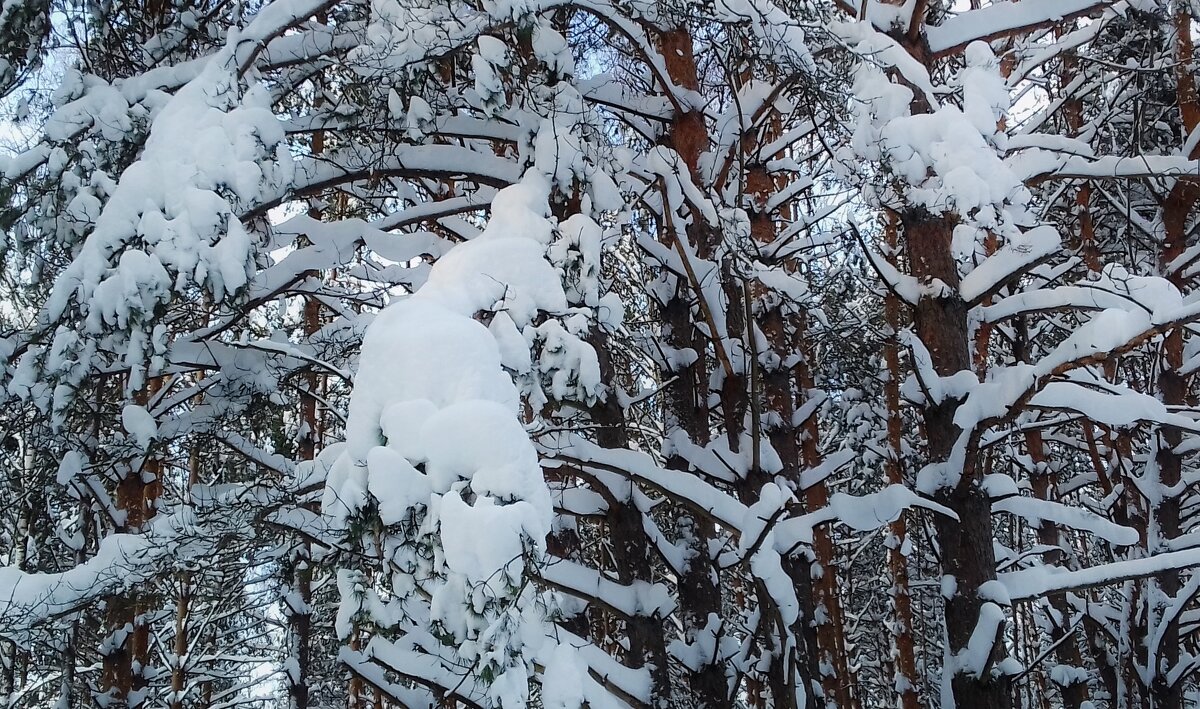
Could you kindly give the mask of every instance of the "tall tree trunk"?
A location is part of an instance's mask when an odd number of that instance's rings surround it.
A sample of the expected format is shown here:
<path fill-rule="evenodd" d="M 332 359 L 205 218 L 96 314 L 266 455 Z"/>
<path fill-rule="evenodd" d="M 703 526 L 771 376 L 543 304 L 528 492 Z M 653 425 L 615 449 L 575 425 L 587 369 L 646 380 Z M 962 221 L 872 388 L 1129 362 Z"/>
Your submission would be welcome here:
<path fill-rule="evenodd" d="M 642 524 L 642 512 L 634 505 L 634 483 L 630 482 L 628 498 L 623 500 L 610 500 L 606 520 L 618 580 L 625 585 L 652 581 L 652 543 Z M 664 619 L 638 615 L 626 622 L 624 660 L 628 666 L 636 668 L 650 666 L 652 705 L 656 707 L 670 706 L 671 691 L 665 635 L 663 625 Z M 592 408 L 591 419 L 597 424 L 596 443 L 610 449 L 628 449 L 630 444 L 624 411 L 617 400 L 614 388 L 607 397 Z M 592 332 L 591 342 L 598 356 L 602 381 L 617 382 L 617 373 L 609 355 L 607 336 L 600 329 Z"/>
<path fill-rule="evenodd" d="M 694 444 L 703 446 L 710 442 L 708 395 L 709 384 L 708 369 L 705 363 L 706 339 L 695 326 L 692 313 L 690 284 L 680 281 L 674 294 L 663 307 L 664 336 L 671 348 L 696 351 L 698 359 L 679 373 L 681 379 L 671 386 L 667 398 L 667 429 L 683 431 Z M 688 551 L 683 572 L 679 579 L 679 611 L 686 642 L 706 647 L 718 648 L 721 634 L 721 593 L 708 542 L 716 536 L 713 521 L 703 516 L 681 513 L 678 520 L 678 530 Z M 699 183 L 699 158 L 709 143 L 704 117 L 699 110 L 691 109 L 673 116 L 665 141 L 682 157 L 694 182 Z M 669 79 L 684 89 L 699 90 L 699 83 L 691 35 L 686 28 L 680 27 L 659 33 L 657 40 Z M 731 699 L 724 667 L 715 656 L 701 657 L 688 674 L 688 681 L 698 706 L 717 708 L 731 706 Z M 697 214 L 687 229 L 687 236 L 699 258 L 709 258 L 713 251 L 712 236 Z M 686 471 L 690 465 L 681 456 L 670 455 L 666 466 Z M 676 237 L 669 225 L 664 224 L 663 240 L 671 244 Z"/>
<path fill-rule="evenodd" d="M 1048 594 L 1050 632 L 1048 640 L 1054 648 L 1054 655 L 1059 665 L 1083 670 L 1084 664 L 1076 638 L 1069 637 L 1075 631 L 1071 626 L 1072 610 L 1065 591 Z M 1031 478 L 1032 492 L 1036 498 L 1049 501 L 1058 501 L 1057 485 L 1046 454 L 1044 441 L 1040 430 L 1034 427 L 1025 433 L 1026 448 L 1034 468 Z M 1043 563 L 1050 567 L 1059 567 L 1064 556 L 1061 548 L 1064 541 L 1057 525 L 1048 520 L 1041 520 L 1036 525 L 1038 543 L 1049 550 L 1042 554 Z M 1064 685 L 1059 685 L 1064 708 L 1077 709 L 1089 699 L 1087 681 L 1073 677 Z M 1025 321 L 1018 319 L 1014 325 L 1013 342 L 1013 359 L 1020 363 L 1028 363 L 1033 359 L 1028 349 L 1029 342 Z"/>
<path fill-rule="evenodd" d="M 173 652 L 174 656 L 171 671 L 171 699 L 169 703 L 171 709 L 183 709 L 185 705 L 184 698 L 187 686 L 187 660 L 190 645 L 189 622 L 193 590 L 193 573 L 189 571 L 182 571 L 177 574 L 178 589 L 176 601 L 175 631 Z M 189 453 L 188 480 L 184 498 L 191 505 L 193 488 L 199 483 L 200 471 L 200 449 L 198 444 L 193 444 Z"/>
<path fill-rule="evenodd" d="M 913 631 L 912 604 L 906 548 L 907 542 L 907 515 L 902 512 L 889 526 L 888 563 L 891 585 L 893 651 L 895 667 L 894 683 L 900 709 L 918 709 L 919 697 Z M 887 441 L 886 482 L 890 485 L 905 484 L 902 457 L 903 423 L 900 396 L 900 351 L 901 305 L 897 295 L 888 292 L 884 302 L 887 337 L 884 347 L 884 359 L 887 376 L 884 391 L 887 419 Z M 885 241 L 888 259 L 893 267 L 899 268 L 897 220 L 895 215 L 888 213 L 885 224 Z"/>
<path fill-rule="evenodd" d="M 1075 215 L 1077 219 L 1077 233 L 1075 241 L 1082 256 L 1084 264 L 1092 273 L 1099 273 L 1102 269 L 1099 249 L 1095 239 L 1095 228 L 1090 207 L 1092 184 L 1085 180 L 1077 188 L 1075 194 Z M 1073 93 L 1063 102 L 1063 113 L 1069 137 L 1078 137 L 1083 127 L 1083 104 L 1077 93 Z M 1072 52 L 1068 52 L 1062 59 L 1061 85 L 1065 92 L 1078 75 L 1079 58 Z"/>
<path fill-rule="evenodd" d="M 1172 571 L 1153 576 L 1146 599 L 1148 620 L 1158 640 L 1157 647 L 1148 648 L 1158 659 L 1148 667 L 1152 677 L 1150 692 L 1154 709 L 1179 709 L 1183 704 L 1183 681 L 1168 681 L 1168 675 L 1180 662 L 1179 613 L 1169 615 L 1181 589 L 1181 573 Z M 1150 510 L 1157 536 L 1149 540 L 1152 554 L 1170 550 L 1170 542 L 1182 533 L 1181 507 L 1182 493 L 1177 490 L 1182 478 L 1182 456 L 1177 450 L 1183 439 L 1181 428 L 1165 425 L 1159 429 L 1155 461 L 1159 495 Z M 1175 184 L 1163 204 L 1164 241 L 1160 264 L 1164 276 L 1183 293 L 1187 285 L 1180 270 L 1171 266 L 1183 254 L 1187 246 L 1187 226 L 1191 212 L 1200 196 L 1200 185 L 1195 179 L 1181 178 Z M 1191 32 L 1192 19 L 1185 3 L 1178 3 L 1173 17 L 1176 40 L 1175 72 L 1177 100 L 1184 136 L 1191 136 L 1200 124 L 1200 103 L 1193 71 L 1194 50 Z M 1184 362 L 1184 328 L 1174 328 L 1164 337 L 1157 387 L 1160 399 L 1169 408 L 1186 404 L 1188 377 L 1181 372 Z M 1200 153 L 1198 146 L 1189 157 L 1196 159 Z"/>
<path fill-rule="evenodd" d="M 961 459 L 963 468 L 945 471 L 955 482 L 952 487 L 938 491 L 936 499 L 955 513 L 957 520 L 941 514 L 934 518 L 944 575 L 954 579 L 953 592 L 945 602 L 945 626 L 949 642 L 945 656 L 952 661 L 963 656 L 979 622 L 985 601 L 978 592 L 981 585 L 996 578 L 990 498 L 982 487 L 977 445 L 971 443 Z M 922 209 L 909 209 L 900 214 L 912 273 L 923 283 L 943 282 L 950 292 L 940 297 L 922 297 L 914 309 L 915 332 L 929 352 L 935 372 L 944 378 L 972 368 L 967 305 L 958 295 L 959 274 L 950 248 L 955 219 L 949 216 L 936 216 Z M 985 669 L 979 674 L 956 668 L 949 682 L 958 707 L 984 707 L 1003 709 L 1012 706 L 1008 680 L 989 671 L 1003 651 L 1001 625 L 992 641 Z M 962 432 L 953 422 L 960 401 L 950 398 L 939 402 L 927 402 L 921 407 L 931 463 L 946 466 L 953 465 L 950 455 Z"/>
<path fill-rule="evenodd" d="M 1084 665 L 1077 642 L 1070 636 L 1075 631 L 1070 627 L 1073 611 L 1067 600 L 1066 592 L 1050 593 L 1046 600 L 1051 610 L 1049 642 L 1054 646 L 1055 657 L 1059 665 L 1084 671 Z M 1032 479 L 1033 496 L 1045 500 L 1056 500 L 1057 496 L 1054 474 L 1050 469 L 1041 432 L 1037 429 L 1032 429 L 1026 433 L 1027 451 L 1036 469 Z M 1061 547 L 1063 540 L 1057 525 L 1043 519 L 1037 526 L 1037 534 L 1040 545 L 1052 549 L 1043 554 L 1043 562 L 1048 566 L 1055 567 L 1061 564 L 1063 554 Z M 1087 681 L 1072 677 L 1067 685 L 1060 685 L 1064 707 L 1068 709 L 1079 709 L 1088 699 Z"/>
<path fill-rule="evenodd" d="M 289 665 L 285 674 L 290 709 L 308 709 L 310 696 L 311 610 L 313 573 L 310 541 L 301 537 L 296 544 L 291 562 L 291 592 L 284 602 L 289 631 L 290 646 L 288 656 Z M 299 417 L 300 431 L 297 454 L 298 461 L 315 461 L 321 442 L 319 438 L 322 427 L 319 414 L 317 394 L 324 378 L 311 366 L 303 377 L 304 389 L 300 396 Z M 317 297 L 311 295 L 304 298 L 302 317 L 303 338 L 308 342 L 321 328 L 321 304 Z M 325 153 L 325 130 L 315 130 L 311 137 L 310 148 L 314 157 Z M 318 114 L 324 103 L 324 80 L 319 74 L 314 82 L 316 92 L 313 102 L 313 112 Z M 324 210 L 315 204 L 310 204 L 308 216 L 319 223 L 324 217 Z M 313 270 L 306 273 L 306 281 L 316 285 L 320 284 L 322 276 L 320 271 Z M 316 16 L 317 23 L 324 25 L 328 18 L 322 13 Z"/>
<path fill-rule="evenodd" d="M 771 304 L 774 299 L 758 298 L 760 306 L 769 306 L 756 317 L 771 356 L 763 357 L 757 351 L 752 330 L 747 333 L 748 348 L 752 354 L 752 419 L 757 437 L 760 426 L 783 463 L 782 477 L 798 489 L 804 462 L 800 441 L 805 429 L 794 425 L 795 401 L 792 372 L 785 366 L 794 343 L 782 303 Z M 820 706 L 821 699 L 813 692 L 813 680 L 820 677 L 817 624 L 813 622 L 818 601 L 813 586 L 813 565 L 798 554 L 781 559 L 782 568 L 791 581 L 801 607 L 801 613 L 788 632 L 795 640 L 796 648 L 789 648 L 778 631 L 767 633 L 768 651 L 773 655 L 767 671 L 766 683 L 777 709 L 801 706 Z M 746 192 L 751 197 L 750 222 L 751 237 L 759 244 L 770 245 L 778 236 L 776 216 L 765 208 L 780 187 L 765 163 L 766 156 L 747 167 Z M 756 500 L 761 486 L 772 478 L 756 467 L 740 489 L 742 501 L 750 505 Z M 769 134 L 757 142 L 747 136 L 744 140 L 744 153 L 757 156 L 761 144 L 769 143 L 773 136 Z M 759 604 L 765 609 L 775 610 L 775 603 L 765 588 L 759 583 L 755 588 Z M 752 451 L 752 460 L 758 461 L 757 451 Z M 835 696 L 827 686 L 826 697 Z"/>
<path fill-rule="evenodd" d="M 855 708 L 852 676 L 847 655 L 844 618 L 839 591 L 833 539 L 828 525 L 821 525 L 813 530 L 815 566 L 812 572 L 816 610 L 817 644 L 820 668 L 829 668 L 820 675 L 825 697 L 841 709 Z M 794 319 L 794 351 L 800 355 L 793 371 L 797 393 L 802 404 L 817 392 L 811 365 L 816 356 L 811 337 L 807 337 L 807 315 L 801 311 Z M 819 446 L 818 418 L 815 412 L 799 425 L 801 458 L 805 468 L 816 468 L 823 460 Z M 823 479 L 805 490 L 806 507 L 811 513 L 829 506 L 828 489 Z"/>
<path fill-rule="evenodd" d="M 941 401 L 926 401 L 921 407 L 930 464 L 943 467 L 944 477 L 953 484 L 937 491 L 934 498 L 954 512 L 957 519 L 935 514 L 934 523 L 943 576 L 952 580 L 952 591 L 945 600 L 944 625 L 948 643 L 943 657 L 955 666 L 943 669 L 952 675 L 942 680 L 958 707 L 969 708 L 1007 709 L 1013 705 L 1009 679 L 992 671 L 1004 653 L 1003 620 L 999 623 L 980 672 L 959 666 L 981 621 L 986 602 L 978 591 L 983 584 L 996 579 L 990 497 L 983 488 L 979 446 L 973 438 L 966 441 L 966 449 L 952 459 L 951 455 L 963 432 L 953 422 L 960 400 L 948 398 Z M 897 209 L 912 275 L 925 284 L 943 283 L 947 288 L 939 295 L 923 294 L 914 307 L 914 331 L 929 352 L 936 375 L 946 377 L 973 370 L 973 346 L 966 303 L 958 293 L 960 278 L 952 247 L 952 235 L 958 219 L 953 213 L 934 214 L 919 206 L 902 205 Z M 895 30 L 893 36 L 914 60 L 933 73 L 934 58 L 930 55 L 922 33 L 929 4 L 917 2 L 908 27 Z M 930 114 L 931 108 L 920 89 L 914 87 L 911 114 Z M 907 80 L 896 72 L 892 80 L 906 84 Z M 896 0 L 888 0 L 889 4 L 903 4 Z"/>
<path fill-rule="evenodd" d="M 311 654 L 311 610 L 313 571 L 311 556 L 311 543 L 306 539 L 301 539 L 296 543 L 291 564 L 291 592 L 284 600 L 290 640 L 286 682 L 290 709 L 306 709 L 309 705 L 309 694 Z M 320 428 L 316 393 L 320 384 L 321 375 L 311 369 L 304 376 L 305 389 L 300 398 L 300 417 L 301 433 L 298 449 L 298 460 L 303 461 L 314 461 L 319 447 L 318 434 Z M 306 297 L 303 308 L 303 328 L 306 339 L 321 329 L 320 302 L 314 297 Z M 309 279 L 320 279 L 320 272 L 309 272 Z M 314 218 L 320 218 L 320 210 L 311 210 L 317 214 Z"/>
<path fill-rule="evenodd" d="M 107 633 L 102 649 L 101 688 L 110 709 L 141 705 L 142 697 L 140 691 L 146 687 L 146 671 L 149 660 L 149 628 L 144 621 L 148 600 L 146 595 L 130 590 L 109 598 L 105 625 Z M 125 515 L 116 532 L 121 533 L 134 533 L 142 530 L 155 515 L 162 488 L 162 463 L 156 451 L 150 450 L 145 456 L 141 468 L 128 470 L 117 484 L 115 507 Z M 135 397 L 135 404 L 142 406 L 149 404 L 162 385 L 162 380 L 155 376 Z"/>

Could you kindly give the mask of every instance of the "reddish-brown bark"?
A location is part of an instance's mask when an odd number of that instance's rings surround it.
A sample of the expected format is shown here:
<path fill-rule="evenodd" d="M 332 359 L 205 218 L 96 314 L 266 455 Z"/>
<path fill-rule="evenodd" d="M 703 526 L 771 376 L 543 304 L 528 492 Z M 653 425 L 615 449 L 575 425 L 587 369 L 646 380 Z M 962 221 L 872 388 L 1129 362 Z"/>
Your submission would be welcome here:
<path fill-rule="evenodd" d="M 894 642 L 896 682 L 900 685 L 899 702 L 900 709 L 919 709 L 918 681 L 913 634 L 912 604 L 907 561 L 904 551 L 907 538 L 907 514 L 901 513 L 889 526 L 888 565 L 891 582 L 892 618 Z M 884 387 L 887 422 L 888 457 L 886 463 L 886 480 L 889 485 L 904 484 L 902 453 L 903 424 L 900 397 L 900 347 L 898 336 L 901 326 L 901 306 L 898 296 L 889 292 L 885 297 L 885 319 L 888 331 L 884 347 L 884 359 L 887 377 Z M 893 267 L 899 267 L 897 221 L 895 214 L 888 214 L 885 223 L 885 242 Z"/>
<path fill-rule="evenodd" d="M 935 498 L 956 513 L 957 519 L 937 514 L 935 522 L 943 572 L 956 580 L 956 592 L 945 601 L 945 620 L 950 657 L 964 652 L 975 630 L 983 603 L 978 588 L 996 577 L 990 497 L 982 488 L 977 446 L 968 441 L 961 468 L 948 472 L 957 479 L 950 488 L 940 490 Z M 971 369 L 968 306 L 957 294 L 960 276 L 950 248 L 955 220 L 954 216 L 934 215 L 922 209 L 910 209 L 900 214 L 912 274 L 924 283 L 943 282 L 950 292 L 939 297 L 923 297 L 914 308 L 914 329 L 929 353 L 937 375 L 948 376 Z M 992 664 L 1000 659 L 1003 648 L 999 634 L 995 640 L 988 666 L 980 676 L 959 672 L 950 681 L 958 706 L 984 706 L 1005 709 L 1012 705 L 1007 678 L 990 673 Z M 953 422 L 960 403 L 955 398 L 922 404 L 929 460 L 946 466 L 962 432 Z"/>
<path fill-rule="evenodd" d="M 1164 551 L 1166 543 L 1182 534 L 1181 496 L 1173 491 L 1181 483 L 1183 462 L 1181 453 L 1175 452 L 1183 439 L 1183 431 L 1177 427 L 1163 425 L 1160 429 L 1156 464 L 1161 495 L 1151 512 L 1160 536 L 1155 542 L 1163 547 L 1148 550 L 1153 553 Z M 1181 271 L 1171 266 L 1185 251 L 1187 244 L 1187 224 L 1200 194 L 1200 183 L 1193 179 L 1178 179 L 1163 204 L 1162 211 L 1165 236 L 1160 262 L 1163 275 L 1181 291 L 1186 287 Z M 1200 102 L 1193 72 L 1194 49 L 1191 32 L 1192 19 L 1185 5 L 1180 3 L 1173 16 L 1176 41 L 1175 63 L 1176 99 L 1184 135 L 1191 135 L 1200 123 Z M 1168 682 L 1167 675 L 1180 662 L 1180 633 L 1178 616 L 1165 621 L 1165 627 L 1156 629 L 1160 639 L 1156 649 L 1158 660 L 1149 689 L 1152 705 L 1160 709 L 1175 709 L 1183 706 L 1183 682 Z M 1167 333 L 1163 341 L 1157 386 L 1159 398 L 1170 408 L 1186 404 L 1188 377 L 1181 372 L 1184 361 L 1184 333 L 1181 327 Z M 1181 590 L 1181 577 L 1176 571 L 1155 575 L 1153 582 L 1159 593 L 1168 598 L 1175 598 Z M 1200 150 L 1197 146 L 1190 157 L 1195 159 Z"/>
<path fill-rule="evenodd" d="M 691 349 L 698 354 L 696 361 L 679 373 L 680 379 L 668 389 L 666 414 L 668 425 L 678 427 L 697 445 L 705 445 L 710 441 L 709 412 L 707 401 L 709 376 L 704 353 L 709 342 L 696 328 L 693 319 L 690 286 L 681 280 L 675 293 L 662 308 L 663 334 L 669 346 L 677 350 Z M 719 624 L 711 622 L 721 614 L 721 590 L 710 558 L 709 543 L 716 533 L 711 518 L 680 514 L 678 526 L 690 549 L 687 564 L 679 579 L 679 614 L 686 638 L 690 643 L 718 630 Z M 698 183 L 700 154 L 709 146 L 709 136 L 701 111 L 685 106 L 673 116 L 664 138 L 665 143 L 676 150 L 689 171 L 689 177 Z M 699 90 L 699 84 L 692 38 L 685 26 L 658 33 L 656 40 L 669 79 L 682 89 Z M 694 700 L 702 707 L 728 707 L 732 703 L 723 666 L 713 658 L 687 673 Z M 692 248 L 700 258 L 709 258 L 713 250 L 713 239 L 701 218 L 694 218 L 686 230 Z M 675 244 L 676 236 L 668 225 L 669 215 L 664 215 L 662 238 L 669 245 Z M 688 463 L 676 455 L 667 460 L 668 467 L 686 471 Z M 667 378 L 677 373 L 665 372 Z"/>

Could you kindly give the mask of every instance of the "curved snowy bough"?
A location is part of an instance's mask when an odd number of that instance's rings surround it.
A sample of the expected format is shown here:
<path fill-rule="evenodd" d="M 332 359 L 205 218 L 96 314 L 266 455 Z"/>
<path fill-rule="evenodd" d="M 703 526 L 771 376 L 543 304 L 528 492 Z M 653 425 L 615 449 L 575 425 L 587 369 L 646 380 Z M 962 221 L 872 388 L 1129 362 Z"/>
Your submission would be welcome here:
<path fill-rule="evenodd" d="M 113 183 L 105 185 L 103 204 L 95 190 L 81 190 L 66 210 L 89 228 L 68 266 L 56 278 L 48 300 L 38 316 L 38 330 L 43 336 L 62 324 L 78 332 L 90 360 L 102 353 L 130 371 L 128 391 L 141 389 L 148 371 L 160 368 L 171 338 L 162 318 L 169 305 L 183 298 L 205 297 L 217 305 L 239 297 L 257 271 L 261 239 L 242 219 L 253 208 L 290 188 L 294 164 L 282 125 L 273 112 L 270 89 L 247 73 L 262 47 L 327 4 L 331 0 L 298 0 L 267 4 L 244 29 L 231 31 L 224 46 L 211 56 L 111 84 L 74 73 L 75 98 L 62 104 L 47 123 L 43 143 L 3 165 L 7 180 L 19 180 L 58 149 L 55 145 L 89 135 L 110 144 L 122 141 L 132 126 L 132 115 L 146 113 L 154 105 L 150 130 L 138 157 Z M 36 346 L 16 349 L 22 367 L 50 380 L 69 378 L 64 368 L 75 364 Z M 161 89 L 179 86 L 174 95 L 165 96 Z"/>

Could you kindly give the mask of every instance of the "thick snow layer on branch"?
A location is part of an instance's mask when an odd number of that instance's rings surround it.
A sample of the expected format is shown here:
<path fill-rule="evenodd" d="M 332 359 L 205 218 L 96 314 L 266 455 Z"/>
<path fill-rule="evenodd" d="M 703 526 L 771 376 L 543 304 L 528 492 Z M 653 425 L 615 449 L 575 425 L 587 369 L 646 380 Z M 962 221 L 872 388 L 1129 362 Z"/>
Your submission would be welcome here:
<path fill-rule="evenodd" d="M 240 221 L 240 214 L 285 189 L 292 176 L 292 161 L 282 127 L 272 111 L 272 96 L 261 84 L 244 87 L 234 64 L 232 43 L 209 60 L 202 72 L 167 99 L 155 118 L 139 159 L 123 172 L 103 206 L 95 196 L 81 192 L 68 210 L 91 228 L 71 263 L 57 277 L 39 319 L 48 324 L 65 319 L 77 324 L 88 340 L 108 339 L 110 349 L 132 370 L 128 389 L 139 389 L 146 361 L 160 361 L 167 347 L 167 332 L 156 325 L 164 308 L 188 288 L 200 288 L 217 304 L 243 291 L 255 272 L 259 241 Z M 97 121 L 123 112 L 127 104 L 121 93 L 110 87 L 94 86 L 79 100 L 98 113 Z M 52 121 L 48 134 L 68 133 L 75 129 Z M 54 120 L 71 122 L 68 115 Z"/>
<path fill-rule="evenodd" d="M 842 23 L 833 25 L 834 31 L 861 56 L 872 62 L 867 75 L 860 74 L 856 79 L 855 94 L 869 100 L 885 95 L 895 95 L 890 92 L 874 95 L 870 89 L 880 88 L 874 79 L 878 77 L 895 87 L 899 86 L 887 81 L 879 67 L 896 70 L 909 83 L 920 90 L 933 107 L 938 104 L 928 70 L 914 58 L 894 39 L 888 35 L 875 30 L 865 23 Z M 892 116 L 900 115 L 899 111 L 891 111 Z M 902 106 L 906 112 L 908 100 Z M 863 81 L 869 76 L 869 84 Z M 908 91 L 910 102 L 912 93 Z"/>
<path fill-rule="evenodd" d="M 584 599 L 596 598 L 625 617 L 642 616 L 664 618 L 675 610 L 675 602 L 665 586 L 637 580 L 628 586 L 609 580 L 597 570 L 566 560 L 555 560 L 544 569 L 543 577 L 569 593 L 574 592 Z"/>
<path fill-rule="evenodd" d="M 1017 293 L 983 309 L 984 318 L 992 323 L 1016 315 L 1059 309 L 1098 310 L 1126 310 L 1149 313 L 1153 322 L 1161 322 L 1179 313 L 1184 301 L 1178 289 L 1166 279 L 1154 276 L 1139 276 L 1132 274 L 1117 263 L 1106 266 L 1102 275 L 1075 285 L 1040 289 Z"/>
<path fill-rule="evenodd" d="M 965 46 L 977 40 L 986 40 L 1017 30 L 1036 27 L 1041 24 L 1096 9 L 1102 9 L 1113 4 L 1112 0 L 1055 0 L 1044 2 L 1016 2 L 1012 0 L 1003 0 L 979 9 L 966 11 L 945 20 L 939 25 L 928 27 L 926 31 L 930 50 L 935 53 L 945 52 L 954 48 Z"/>
<path fill-rule="evenodd" d="M 1010 597 L 1014 602 L 1043 597 L 1056 591 L 1081 589 L 1118 583 L 1133 578 L 1147 577 L 1162 572 L 1188 568 L 1200 565 L 1200 548 L 1156 554 L 1148 557 L 1118 561 L 1087 568 L 1070 571 L 1051 567 L 1039 566 L 1012 572 L 999 574 L 999 580 L 1008 590 Z"/>
<path fill-rule="evenodd" d="M 1006 612 L 997 603 L 986 602 L 980 607 L 979 618 L 965 649 L 951 659 L 949 666 L 944 671 L 948 674 L 966 674 L 976 677 L 982 677 L 989 667 L 993 652 L 1005 622 Z"/>
<path fill-rule="evenodd" d="M 130 404 L 125 406 L 122 412 L 122 424 L 125 429 L 134 439 L 143 451 L 158 434 L 158 429 L 153 417 L 144 407 Z"/>
<path fill-rule="evenodd" d="M 895 484 L 888 486 L 877 492 L 860 495 L 849 495 L 845 493 L 835 493 L 826 507 L 804 515 L 784 520 L 778 524 L 775 534 L 778 549 L 782 551 L 792 549 L 799 544 L 811 544 L 815 527 L 825 523 L 840 523 L 857 531 L 868 531 L 881 528 L 898 518 L 905 510 L 923 508 L 954 518 L 958 518 L 952 510 L 930 499 L 922 497 L 903 485 Z"/>
<path fill-rule="evenodd" d="M 1025 232 L 1015 235 L 995 253 L 988 257 L 963 278 L 960 285 L 960 292 L 964 300 L 969 302 L 976 301 L 988 294 L 1012 277 L 1057 251 L 1060 245 L 1060 238 L 1057 230 L 1049 226 L 1040 226 Z"/>
<path fill-rule="evenodd" d="M 1137 530 L 1114 523 L 1088 510 L 1052 501 L 1017 495 L 994 501 L 992 507 L 993 511 L 1006 512 L 1020 517 L 1038 526 L 1044 521 L 1075 529 L 1089 532 L 1112 544 L 1126 546 L 1135 544 L 1138 540 Z"/>

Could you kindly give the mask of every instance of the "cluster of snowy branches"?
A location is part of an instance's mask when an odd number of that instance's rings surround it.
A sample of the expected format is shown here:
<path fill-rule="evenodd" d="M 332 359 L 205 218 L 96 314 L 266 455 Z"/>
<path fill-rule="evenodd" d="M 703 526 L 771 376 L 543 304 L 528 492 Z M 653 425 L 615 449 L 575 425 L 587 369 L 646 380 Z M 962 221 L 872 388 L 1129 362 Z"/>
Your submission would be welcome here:
<path fill-rule="evenodd" d="M 1200 94 L 1192 42 L 1200 4 L 1187 0 L 155 0 L 142 3 L 4 0 L 0 4 L 0 85 L 6 142 L 0 179 L 0 695 L 9 707 L 751 707 L 1183 707 L 1200 700 L 1200 261 Z"/>

